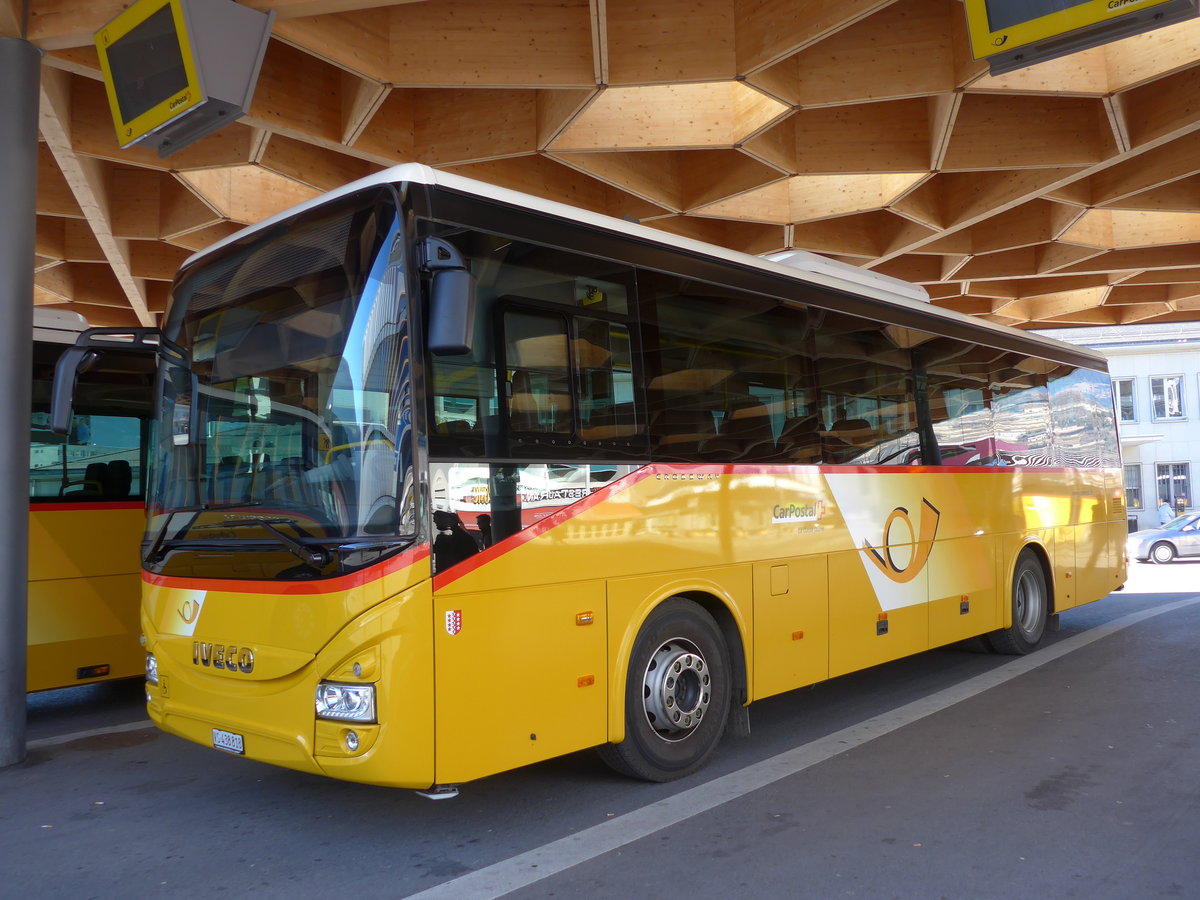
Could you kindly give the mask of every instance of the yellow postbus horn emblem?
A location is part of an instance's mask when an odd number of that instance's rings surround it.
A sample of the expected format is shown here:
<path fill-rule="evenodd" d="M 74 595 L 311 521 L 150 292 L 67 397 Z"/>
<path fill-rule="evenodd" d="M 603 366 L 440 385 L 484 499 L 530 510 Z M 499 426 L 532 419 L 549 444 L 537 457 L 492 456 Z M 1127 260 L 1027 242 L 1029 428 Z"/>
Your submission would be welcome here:
<path fill-rule="evenodd" d="M 178 610 L 180 616 L 184 623 L 189 625 L 194 623 L 198 617 L 201 604 L 190 600 L 185 600 Z"/>
<path fill-rule="evenodd" d="M 863 549 L 867 551 L 867 557 L 892 581 L 902 584 L 910 582 L 923 569 L 929 558 L 940 519 L 940 511 L 924 498 L 921 513 L 919 538 L 905 507 L 897 507 L 889 515 L 883 528 L 883 540 L 882 553 L 864 539 Z M 899 546 L 906 546 L 915 541 L 912 555 L 905 566 L 898 565 L 893 557 L 891 530 L 897 520 L 902 521 L 909 529 L 909 540 Z"/>

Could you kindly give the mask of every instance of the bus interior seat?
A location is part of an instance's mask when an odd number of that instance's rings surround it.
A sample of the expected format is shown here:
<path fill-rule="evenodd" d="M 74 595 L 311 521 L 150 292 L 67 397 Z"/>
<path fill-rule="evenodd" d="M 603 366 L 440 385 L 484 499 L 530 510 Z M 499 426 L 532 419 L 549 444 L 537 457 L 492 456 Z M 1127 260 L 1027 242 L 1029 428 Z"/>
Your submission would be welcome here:
<path fill-rule="evenodd" d="M 736 459 L 747 461 L 759 461 L 771 458 L 775 453 L 775 442 L 769 408 L 757 398 L 746 397 L 731 404 L 720 424 L 720 436 L 716 439 L 720 445 L 731 447 Z"/>
<path fill-rule="evenodd" d="M 874 445 L 875 430 L 866 419 L 843 419 L 834 422 L 824 434 L 822 443 L 825 450 L 826 462 L 843 462 L 849 460 L 862 451 Z"/>
<path fill-rule="evenodd" d="M 106 499 L 125 499 L 129 497 L 132 486 L 132 469 L 130 463 L 123 459 L 116 459 L 107 463 L 107 470 L 104 481 L 104 495 Z"/>
<path fill-rule="evenodd" d="M 706 442 L 716 437 L 717 433 L 713 413 L 709 409 L 670 408 L 659 411 L 655 414 L 651 429 L 655 439 L 654 444 L 655 456 L 690 459 L 700 454 Z"/>
<path fill-rule="evenodd" d="M 509 409 L 509 427 L 511 431 L 523 433 L 545 433 L 560 434 L 569 433 L 571 429 L 570 396 L 564 393 L 552 392 L 535 392 L 531 386 L 529 371 L 517 371 L 513 377 L 508 405 Z"/>
<path fill-rule="evenodd" d="M 212 491 L 213 499 L 220 502 L 225 502 L 242 499 L 243 485 L 246 480 L 240 471 L 242 464 L 240 456 L 233 455 L 223 457 L 213 468 Z"/>
<path fill-rule="evenodd" d="M 86 465 L 83 480 L 67 483 L 60 490 L 60 496 L 85 497 L 103 497 L 108 477 L 108 464 L 101 462 L 93 462 Z"/>
<path fill-rule="evenodd" d="M 813 464 L 821 462 L 821 431 L 823 431 L 823 424 L 816 415 L 790 418 L 786 421 L 779 437 L 779 447 L 783 455 L 795 462 L 805 464 Z"/>
<path fill-rule="evenodd" d="M 616 440 L 631 437 L 639 433 L 633 403 L 622 403 L 593 410 L 580 428 L 580 437 L 585 440 Z"/>

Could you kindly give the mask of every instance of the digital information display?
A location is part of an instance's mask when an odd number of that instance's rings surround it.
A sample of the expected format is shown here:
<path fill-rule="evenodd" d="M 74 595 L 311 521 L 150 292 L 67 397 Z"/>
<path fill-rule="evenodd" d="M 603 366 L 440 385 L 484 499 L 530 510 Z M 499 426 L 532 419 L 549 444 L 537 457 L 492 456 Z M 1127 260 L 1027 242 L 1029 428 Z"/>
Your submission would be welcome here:
<path fill-rule="evenodd" d="M 1197 0 L 964 0 L 972 51 L 975 59 L 988 59 L 993 74 L 998 74 L 1138 34 L 1197 16 Z"/>
<path fill-rule="evenodd" d="M 157 106 L 163 99 L 186 91 L 189 85 L 178 37 L 170 7 L 164 6 L 109 47 L 108 60 L 121 117 L 126 122 L 130 122 Z"/>
<path fill-rule="evenodd" d="M 180 0 L 142 0 L 135 3 L 97 32 L 96 42 L 119 143 L 124 149 L 206 100 L 194 62 L 185 16 Z"/>

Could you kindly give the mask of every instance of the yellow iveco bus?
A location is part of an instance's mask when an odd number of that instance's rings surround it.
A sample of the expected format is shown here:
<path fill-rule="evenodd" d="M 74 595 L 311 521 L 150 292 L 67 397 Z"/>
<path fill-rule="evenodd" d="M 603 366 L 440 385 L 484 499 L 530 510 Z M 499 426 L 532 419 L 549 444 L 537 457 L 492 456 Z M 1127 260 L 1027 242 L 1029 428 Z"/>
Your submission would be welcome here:
<path fill-rule="evenodd" d="M 759 259 L 410 164 L 389 169 L 240 232 L 188 260 L 177 276 L 159 347 L 158 443 L 153 456 L 143 565 L 148 714 L 161 729 L 231 754 L 337 778 L 430 791 L 591 746 L 622 773 L 664 781 L 698 770 L 727 729 L 744 732 L 751 701 L 976 635 L 1009 654 L 1035 649 L 1051 616 L 1114 591 L 1125 577 L 1121 468 L 1105 361 L 1088 351 L 932 307 L 921 288 L 804 253 Z"/>
<path fill-rule="evenodd" d="M 143 475 L 150 431 L 154 364 L 145 354 L 113 349 L 78 379 L 73 417 L 65 435 L 53 434 L 49 427 L 52 379 L 56 360 L 88 326 L 81 315 L 42 308 L 34 313 L 30 467 L 27 690 L 38 691 L 143 674 L 146 655 L 139 644 L 141 583 L 138 547 L 145 527 Z"/>

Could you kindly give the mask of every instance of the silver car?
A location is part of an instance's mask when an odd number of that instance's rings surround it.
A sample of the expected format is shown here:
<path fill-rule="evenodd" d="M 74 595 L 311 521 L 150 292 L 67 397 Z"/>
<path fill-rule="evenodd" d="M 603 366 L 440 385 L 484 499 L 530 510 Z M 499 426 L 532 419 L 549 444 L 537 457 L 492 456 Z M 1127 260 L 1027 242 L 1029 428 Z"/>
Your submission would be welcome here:
<path fill-rule="evenodd" d="M 1139 562 L 1152 561 L 1159 564 L 1169 563 L 1177 557 L 1200 557 L 1200 514 L 1188 512 L 1157 528 L 1139 531 L 1129 535 L 1127 539 L 1127 558 Z"/>

